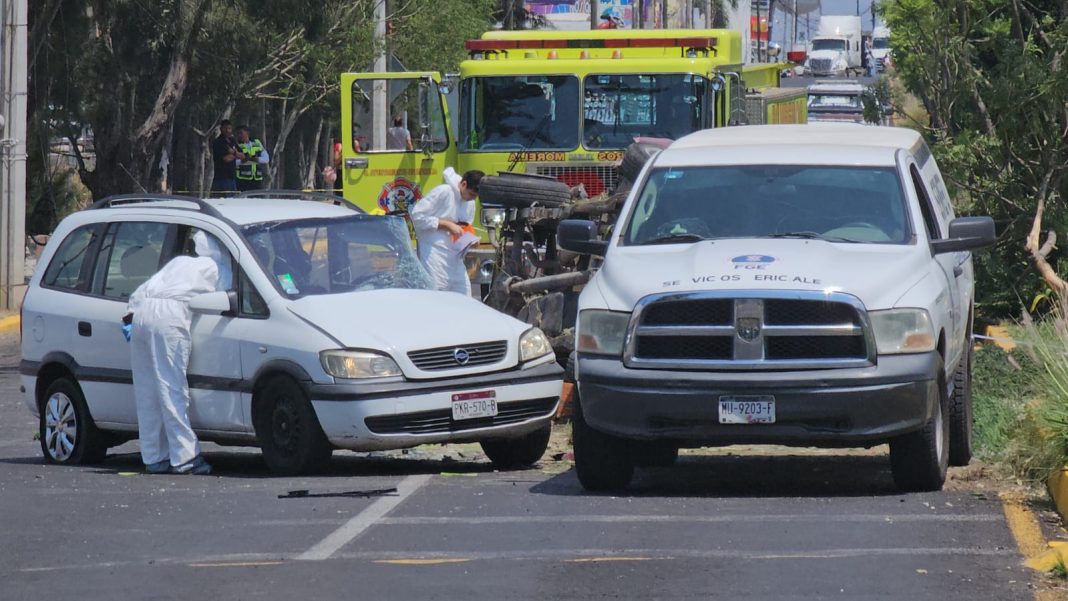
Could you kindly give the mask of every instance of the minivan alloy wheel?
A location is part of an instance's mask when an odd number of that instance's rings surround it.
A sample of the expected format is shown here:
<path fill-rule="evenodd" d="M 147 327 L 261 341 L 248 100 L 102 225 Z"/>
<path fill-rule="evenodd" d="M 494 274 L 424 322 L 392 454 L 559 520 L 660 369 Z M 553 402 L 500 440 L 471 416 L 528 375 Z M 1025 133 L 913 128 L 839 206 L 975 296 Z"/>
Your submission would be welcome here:
<path fill-rule="evenodd" d="M 58 462 L 63 462 L 70 458 L 77 441 L 78 425 L 76 413 L 73 402 L 64 392 L 55 392 L 47 401 L 45 405 L 45 429 L 44 436 L 49 455 Z"/>

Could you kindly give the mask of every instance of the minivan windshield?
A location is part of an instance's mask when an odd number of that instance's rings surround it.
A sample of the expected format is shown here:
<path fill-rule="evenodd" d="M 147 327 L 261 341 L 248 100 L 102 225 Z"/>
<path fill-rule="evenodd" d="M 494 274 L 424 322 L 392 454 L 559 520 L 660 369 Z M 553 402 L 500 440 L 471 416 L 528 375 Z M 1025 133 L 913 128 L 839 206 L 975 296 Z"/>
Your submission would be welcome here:
<path fill-rule="evenodd" d="M 393 288 L 429 290 L 433 288 L 430 278 L 418 260 L 412 247 L 407 225 L 403 218 L 395 216 L 354 215 L 349 217 L 290 220 L 259 223 L 246 226 L 241 230 L 267 274 L 284 294 L 291 298 L 357 291 Z"/>
<path fill-rule="evenodd" d="M 627 220 L 623 240 L 627 245 L 683 243 L 722 238 L 813 238 L 832 242 L 904 244 L 912 240 L 901 184 L 894 168 L 779 165 L 745 165 L 659 168 L 653 171 L 647 179 Z"/>

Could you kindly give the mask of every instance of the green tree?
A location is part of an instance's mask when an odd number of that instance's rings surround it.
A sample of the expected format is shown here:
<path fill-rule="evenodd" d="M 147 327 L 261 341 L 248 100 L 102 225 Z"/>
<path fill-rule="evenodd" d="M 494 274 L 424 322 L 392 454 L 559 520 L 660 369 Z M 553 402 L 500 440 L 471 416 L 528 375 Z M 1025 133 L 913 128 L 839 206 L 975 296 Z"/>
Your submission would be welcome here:
<path fill-rule="evenodd" d="M 884 16 L 890 28 L 894 62 L 905 86 L 921 100 L 930 118 L 928 135 L 962 211 L 993 215 L 1002 226 L 1001 240 L 992 254 L 979 256 L 979 300 L 997 316 L 1030 299 L 1044 285 L 1064 295 L 1068 286 L 1057 272 L 1053 229 L 1042 239 L 1044 224 L 1058 228 L 1067 224 L 1064 206 L 1065 172 L 1068 167 L 1068 78 L 1064 59 L 1068 44 L 1068 2 L 1047 0 L 894 0 L 883 5 Z M 1042 278 L 1024 276 L 1018 268 L 1029 260 Z"/>

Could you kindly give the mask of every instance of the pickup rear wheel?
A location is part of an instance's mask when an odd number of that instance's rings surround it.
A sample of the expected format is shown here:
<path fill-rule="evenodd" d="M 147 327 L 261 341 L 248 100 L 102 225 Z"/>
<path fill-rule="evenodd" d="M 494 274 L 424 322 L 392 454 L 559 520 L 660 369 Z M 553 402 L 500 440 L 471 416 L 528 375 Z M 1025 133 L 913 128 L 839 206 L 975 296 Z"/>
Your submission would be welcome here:
<path fill-rule="evenodd" d="M 542 457 L 548 446 L 551 433 L 551 422 L 540 429 L 518 438 L 485 440 L 480 443 L 483 451 L 495 466 L 500 469 L 512 469 L 526 467 L 533 465 Z"/>
<path fill-rule="evenodd" d="M 938 397 L 933 417 L 918 431 L 907 434 L 890 441 L 890 453 L 892 476 L 897 486 L 904 491 L 916 492 L 940 490 L 944 484 L 949 462 L 950 421 L 948 418 L 949 400 L 940 361 L 937 372 L 939 376 L 936 384 Z"/>
<path fill-rule="evenodd" d="M 630 452 L 628 441 L 596 430 L 587 424 L 583 416 L 581 405 L 575 408 L 573 426 L 573 441 L 576 471 L 580 482 L 585 489 L 591 491 L 611 491 L 623 489 L 629 484 L 633 475 L 634 465 Z"/>
<path fill-rule="evenodd" d="M 322 430 L 315 412 L 301 387 L 289 377 L 273 377 L 260 388 L 254 400 L 254 426 L 264 459 L 271 471 L 280 475 L 297 475 L 321 469 L 327 464 L 332 453 L 332 449 Z"/>
<path fill-rule="evenodd" d="M 972 358 L 971 339 L 966 341 L 961 359 L 953 375 L 954 389 L 949 402 L 949 422 L 950 426 L 949 447 L 949 464 L 953 466 L 967 466 L 972 456 L 973 416 L 972 389 Z"/>

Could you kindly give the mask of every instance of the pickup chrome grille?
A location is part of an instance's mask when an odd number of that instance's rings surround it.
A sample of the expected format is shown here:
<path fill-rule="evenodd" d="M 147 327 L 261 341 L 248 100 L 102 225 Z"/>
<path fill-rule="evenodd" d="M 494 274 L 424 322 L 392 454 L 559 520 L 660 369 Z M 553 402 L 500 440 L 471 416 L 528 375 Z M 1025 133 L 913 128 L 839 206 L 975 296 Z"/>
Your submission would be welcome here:
<path fill-rule="evenodd" d="M 433 371 L 462 368 L 496 363 L 503 360 L 507 351 L 507 341 L 502 341 L 485 342 L 412 351 L 407 354 L 415 366 L 424 371 Z"/>
<path fill-rule="evenodd" d="M 773 297 L 763 292 L 709 292 L 700 293 L 655 295 L 640 302 L 631 321 L 624 361 L 629 368 L 738 370 L 751 369 L 807 369 L 868 366 L 874 364 L 875 353 L 865 310 L 858 300 L 846 294 L 795 292 Z"/>

